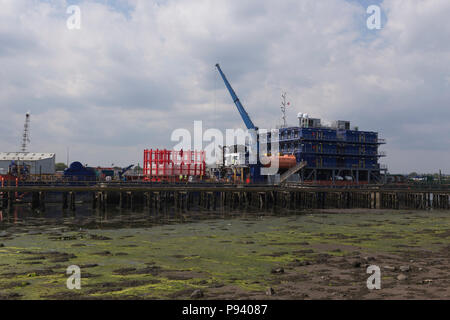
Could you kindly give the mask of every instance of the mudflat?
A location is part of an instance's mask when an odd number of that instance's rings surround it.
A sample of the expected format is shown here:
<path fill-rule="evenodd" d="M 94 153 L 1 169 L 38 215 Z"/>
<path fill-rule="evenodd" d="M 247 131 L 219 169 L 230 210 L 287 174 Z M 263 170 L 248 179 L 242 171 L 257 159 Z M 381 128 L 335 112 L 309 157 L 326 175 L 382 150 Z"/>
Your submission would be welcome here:
<path fill-rule="evenodd" d="M 69 223 L 60 225 L 30 224 L 21 223 L 0 231 L 0 299 L 450 299 L 450 211 L 341 210 L 299 211 L 288 215 L 245 215 L 138 228 L 94 228 L 75 228 Z M 78 265 L 81 271 L 81 289 L 69 290 L 66 285 L 67 279 L 66 268 L 71 265 Z M 369 265 L 379 266 L 381 273 L 381 290 L 368 290 L 366 283 L 370 275 L 366 272 Z"/>

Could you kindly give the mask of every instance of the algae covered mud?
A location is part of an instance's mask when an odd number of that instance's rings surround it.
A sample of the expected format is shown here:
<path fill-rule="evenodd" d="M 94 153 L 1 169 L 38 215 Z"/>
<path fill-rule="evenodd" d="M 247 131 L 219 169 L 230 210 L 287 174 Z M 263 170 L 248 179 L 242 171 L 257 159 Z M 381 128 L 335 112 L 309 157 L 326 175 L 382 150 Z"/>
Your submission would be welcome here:
<path fill-rule="evenodd" d="M 25 207 L 16 206 L 12 212 L 2 212 L 0 226 L 0 299 L 269 299 L 387 299 L 391 298 L 450 299 L 450 212 L 444 211 L 330 210 L 292 212 L 250 213 L 235 212 L 183 213 L 153 216 L 143 212 L 117 211 L 100 212 L 80 209 L 75 213 L 64 213 L 58 208 L 47 208 L 45 213 L 33 213 Z M 81 271 L 81 289 L 68 290 L 66 269 L 72 265 L 79 266 Z M 381 290 L 367 289 L 368 265 L 378 265 L 381 271 Z"/>

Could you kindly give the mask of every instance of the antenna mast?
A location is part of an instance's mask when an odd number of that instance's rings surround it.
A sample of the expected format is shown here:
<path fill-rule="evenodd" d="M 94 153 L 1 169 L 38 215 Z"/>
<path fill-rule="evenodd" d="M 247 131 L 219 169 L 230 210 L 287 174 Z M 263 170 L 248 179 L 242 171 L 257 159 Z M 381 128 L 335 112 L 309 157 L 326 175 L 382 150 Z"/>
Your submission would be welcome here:
<path fill-rule="evenodd" d="M 291 103 L 286 101 L 287 94 L 286 92 L 282 92 L 281 96 L 282 98 L 281 106 L 282 116 L 283 124 L 283 128 L 287 127 L 286 114 L 287 107 L 289 107 Z"/>
<path fill-rule="evenodd" d="M 30 142 L 29 130 L 30 122 L 30 114 L 31 113 L 27 112 L 25 121 L 23 134 L 22 139 L 22 143 L 21 150 L 22 152 L 26 152 L 28 142 L 29 144 Z"/>

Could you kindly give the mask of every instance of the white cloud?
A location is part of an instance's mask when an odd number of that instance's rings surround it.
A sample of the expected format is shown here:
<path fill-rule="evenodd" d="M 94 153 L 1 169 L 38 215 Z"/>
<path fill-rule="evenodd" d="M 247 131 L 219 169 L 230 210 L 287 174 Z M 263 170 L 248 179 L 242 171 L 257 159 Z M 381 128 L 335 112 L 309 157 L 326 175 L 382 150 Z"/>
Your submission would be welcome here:
<path fill-rule="evenodd" d="M 169 0 L 165 1 L 121 0 L 120 5 L 132 8 L 125 13 L 102 2 L 81 1 L 82 19 L 81 30 L 67 30 L 66 1 L 0 0 L 0 117 L 1 151 L 18 149 L 25 111 L 32 111 L 32 150 L 57 152 L 58 160 L 65 161 L 66 147 L 71 145 L 71 159 L 93 164 L 138 163 L 144 147 L 170 147 L 170 134 L 176 127 L 192 128 L 193 120 L 204 120 L 205 126 L 240 127 L 242 122 L 213 65 L 220 63 L 255 123 L 262 127 L 270 127 L 278 123 L 281 88 L 287 90 L 293 106 L 289 112 L 290 123 L 296 123 L 295 115 L 300 111 L 329 120 L 349 119 L 362 130 L 380 131 L 388 140 L 386 160 L 392 171 L 450 170 L 448 158 L 449 115 L 450 31 L 450 2 L 443 0 L 385 0 L 381 5 L 388 21 L 379 32 L 365 30 L 366 9 L 357 3 L 340 0 L 318 1 L 314 0 L 252 1 Z M 443 154 L 431 164 L 422 150 Z"/>

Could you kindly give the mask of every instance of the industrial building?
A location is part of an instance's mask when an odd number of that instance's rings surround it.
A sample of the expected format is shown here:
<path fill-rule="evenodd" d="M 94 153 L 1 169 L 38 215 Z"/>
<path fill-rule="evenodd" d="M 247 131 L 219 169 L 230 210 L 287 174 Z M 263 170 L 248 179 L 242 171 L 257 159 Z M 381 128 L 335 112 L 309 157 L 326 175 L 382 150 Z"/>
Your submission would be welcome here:
<path fill-rule="evenodd" d="M 301 181 L 333 181 L 342 180 L 371 183 L 380 182 L 382 174 L 386 169 L 380 165 L 379 159 L 386 154 L 378 150 L 380 145 L 385 143 L 385 139 L 380 139 L 377 132 L 367 131 L 361 131 L 356 127 L 350 128 L 350 121 L 336 121 L 327 126 L 321 124 L 321 119 L 311 118 L 306 114 L 298 113 L 299 126 L 279 128 L 279 152 L 283 154 L 294 154 L 298 163 L 304 161 L 308 164 L 300 171 Z M 271 141 L 270 133 L 260 141 Z M 267 149 L 270 150 L 270 142 Z"/>
<path fill-rule="evenodd" d="M 27 166 L 29 174 L 33 175 L 48 174 L 55 174 L 55 153 L 44 153 L 22 152 L 0 152 L 0 175 L 4 175 L 8 174 L 10 166 L 13 163 Z"/>

